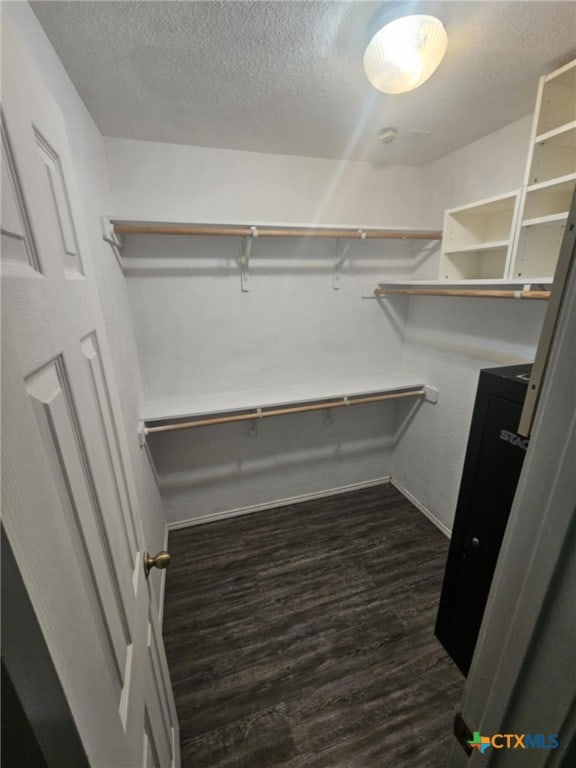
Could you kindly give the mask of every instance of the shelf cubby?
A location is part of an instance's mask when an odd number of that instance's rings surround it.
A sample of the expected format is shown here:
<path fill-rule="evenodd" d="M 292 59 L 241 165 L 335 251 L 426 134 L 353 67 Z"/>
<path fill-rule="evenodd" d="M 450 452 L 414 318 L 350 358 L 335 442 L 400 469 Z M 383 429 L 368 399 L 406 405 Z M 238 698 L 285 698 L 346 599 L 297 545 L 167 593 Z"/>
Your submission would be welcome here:
<path fill-rule="evenodd" d="M 576 172 L 574 172 L 551 180 L 528 186 L 526 189 L 522 219 L 522 223 L 527 220 L 558 215 L 567 215 L 576 186 Z"/>
<path fill-rule="evenodd" d="M 576 120 L 576 61 L 573 61 L 542 79 L 541 92 L 536 128 L 536 132 L 538 136 L 570 123 Z"/>
<path fill-rule="evenodd" d="M 440 274 L 441 279 L 449 280 L 498 279 L 505 277 L 509 252 L 517 210 L 518 192 L 507 194 L 446 211 L 444 225 L 443 248 Z"/>
<path fill-rule="evenodd" d="M 576 119 L 568 124 L 536 137 L 533 151 L 528 183 L 531 185 L 547 181 L 576 172 Z"/>
<path fill-rule="evenodd" d="M 508 244 L 504 247 L 484 250 L 467 251 L 445 254 L 442 265 L 442 277 L 446 280 L 502 279 L 505 273 L 508 248 Z"/>
<path fill-rule="evenodd" d="M 527 227 L 553 224 L 557 222 L 565 222 L 568 217 L 568 212 L 564 210 L 564 212 L 526 219 L 522 220 L 522 227 Z"/>
<path fill-rule="evenodd" d="M 567 218 L 567 213 L 561 216 L 555 215 L 524 221 L 520 228 L 515 258 L 511 278 L 516 279 L 529 280 L 554 276 Z"/>

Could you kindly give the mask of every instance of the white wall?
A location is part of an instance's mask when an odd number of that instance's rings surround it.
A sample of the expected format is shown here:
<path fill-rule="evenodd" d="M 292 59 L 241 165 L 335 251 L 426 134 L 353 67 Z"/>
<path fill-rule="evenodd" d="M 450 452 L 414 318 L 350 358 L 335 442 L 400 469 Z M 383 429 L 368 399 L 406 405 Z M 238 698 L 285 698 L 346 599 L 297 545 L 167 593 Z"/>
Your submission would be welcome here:
<path fill-rule="evenodd" d="M 420 207 L 420 169 L 405 166 L 375 167 L 365 162 L 352 162 L 165 144 L 107 137 L 105 141 L 113 199 L 112 215 L 126 219 L 195 222 L 295 223 L 332 224 L 355 226 L 415 226 Z"/>
<path fill-rule="evenodd" d="M 406 423 L 404 406 L 375 406 L 353 419 L 338 415 L 328 428 L 319 415 L 269 421 L 256 438 L 248 437 L 248 427 L 222 427 L 150 438 L 170 521 L 182 520 L 392 474 L 446 526 L 451 526 L 479 368 L 531 360 L 545 307 L 541 304 L 447 299 L 358 301 L 362 283 L 403 276 L 433 277 L 438 267 L 438 248 L 427 254 L 405 243 L 353 244 L 351 266 L 338 293 L 331 290 L 331 243 L 255 242 L 250 293 L 240 293 L 236 240 L 133 237 L 124 239 L 127 275 L 146 394 L 150 398 L 222 389 L 229 390 L 405 369 L 423 376 L 441 391 L 439 405 L 423 407 Z M 444 209 L 517 188 L 522 184 L 531 120 L 528 116 L 422 168 L 373 168 L 369 164 L 178 146 L 119 139 L 105 139 L 113 193 L 112 215 L 122 219 L 220 222 L 325 224 L 441 228 Z M 395 429 L 400 439 L 392 454 Z"/>
<path fill-rule="evenodd" d="M 332 290 L 334 240 L 257 240 L 253 243 L 249 293 L 241 292 L 238 265 L 238 238 L 125 237 L 124 256 L 146 398 L 153 400 L 221 390 L 234 391 L 398 373 L 402 368 L 406 300 L 401 297 L 385 307 L 360 300 L 362 285 L 387 274 L 408 274 L 419 256 L 410 243 L 400 241 L 351 243 L 339 290 Z M 368 164 L 163 145 L 150 142 L 109 139 L 105 140 L 114 194 L 113 215 L 125 219 L 221 222 L 331 224 L 365 226 L 418 226 L 420 170 L 412 168 L 374 168 Z M 332 425 L 325 425 L 323 413 L 262 421 L 256 437 L 250 437 L 248 425 L 218 427 L 149 438 L 158 472 L 169 521 L 179 521 L 373 480 L 390 474 L 395 420 L 395 403 L 355 408 L 350 413 L 334 413 Z"/>
<path fill-rule="evenodd" d="M 137 236 L 125 238 L 123 257 L 136 332 L 146 401 L 209 393 L 216 388 L 229 392 L 293 385 L 391 373 L 401 368 L 406 300 L 395 300 L 388 310 L 374 302 L 360 301 L 362 284 L 376 281 L 386 264 L 389 272 L 394 264 L 398 273 L 413 261 L 409 244 L 402 242 L 380 244 L 375 241 L 351 244 L 347 263 L 341 273 L 339 290 L 333 290 L 334 240 L 257 239 L 252 248 L 249 292 L 242 292 L 237 258 L 239 249 L 238 238 L 192 238 Z"/>
<path fill-rule="evenodd" d="M 458 206 L 496 195 L 513 191 L 522 185 L 527 158 L 532 122 L 532 114 L 506 126 L 427 165 L 422 168 L 422 208 L 427 227 L 442 227 L 444 209 Z M 536 99 L 537 82 L 534 86 L 534 99 Z"/>
<path fill-rule="evenodd" d="M 324 412 L 318 412 L 261 420 L 256 437 L 249 436 L 249 423 L 240 423 L 155 435 L 150 438 L 159 474 L 168 520 L 174 522 L 210 517 L 240 509 L 269 505 L 296 497 L 387 477 L 391 472 L 395 425 L 395 405 L 387 403 L 334 410 L 331 424 L 324 423 Z"/>
<path fill-rule="evenodd" d="M 84 223 L 91 250 L 91 256 L 99 290 L 125 423 L 131 449 L 130 458 L 133 467 L 147 546 L 153 551 L 161 549 L 164 541 L 165 521 L 158 489 L 149 460 L 138 444 L 137 435 L 139 404 L 139 371 L 125 281 L 109 248 L 101 239 L 100 218 L 110 207 L 110 192 L 102 137 L 71 82 L 55 52 L 27 3 L 13 2 L 2 4 L 2 16 L 11 26 L 24 45 L 64 116 L 84 214 Z M 154 575 L 155 587 L 159 586 L 159 579 Z"/>
<path fill-rule="evenodd" d="M 423 376 L 440 391 L 439 401 L 434 409 L 420 409 L 401 438 L 395 451 L 393 477 L 447 527 L 451 528 L 456 504 L 479 372 L 483 368 L 532 362 L 544 316 L 546 302 L 485 299 L 411 297 L 405 336 L 405 364 L 408 369 Z M 514 190 L 522 185 L 527 155 L 532 117 L 527 117 L 446 156 L 423 168 L 423 204 L 430 214 L 428 226 L 441 226 L 444 209 Z M 430 276 L 420 269 L 418 277 Z"/>
<path fill-rule="evenodd" d="M 332 290 L 334 241 L 264 240 L 255 243 L 249 293 L 242 293 L 238 269 L 234 262 L 239 242 L 224 238 L 126 238 L 125 262 L 146 395 L 151 400 L 174 398 L 186 403 L 187 396 L 221 391 L 230 392 L 229 404 L 241 390 L 274 388 L 280 391 L 289 386 L 398 373 L 402 368 L 406 302 L 402 297 L 386 308 L 387 320 L 379 303 L 360 301 L 361 287 L 364 280 L 376 280 L 382 258 L 379 243 L 356 244 L 351 266 L 343 271 L 339 291 Z M 249 437 L 249 424 L 233 425 L 149 437 L 158 471 L 169 521 L 177 521 L 379 478 L 390 474 L 395 405 L 391 403 L 334 413 L 332 425 L 325 425 L 323 413 L 261 421 L 257 437 Z M 395 251 L 398 266 L 411 259 L 407 243 L 387 244 L 387 251 Z"/>
<path fill-rule="evenodd" d="M 546 302 L 485 299 L 411 297 L 406 331 L 405 364 L 408 369 L 422 376 L 439 390 L 439 401 L 434 408 L 420 409 L 399 441 L 394 455 L 393 478 L 448 528 L 452 526 L 480 369 L 533 361 L 544 314 Z"/>

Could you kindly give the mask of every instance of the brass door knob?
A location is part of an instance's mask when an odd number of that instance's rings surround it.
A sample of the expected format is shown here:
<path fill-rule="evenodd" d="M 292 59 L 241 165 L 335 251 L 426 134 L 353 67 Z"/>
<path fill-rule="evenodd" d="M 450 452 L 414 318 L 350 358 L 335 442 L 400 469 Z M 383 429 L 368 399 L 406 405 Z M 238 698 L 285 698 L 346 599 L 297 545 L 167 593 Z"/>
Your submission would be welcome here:
<path fill-rule="evenodd" d="M 163 570 L 168 566 L 171 560 L 171 555 L 165 551 L 161 551 L 154 556 L 151 556 L 147 551 L 144 555 L 144 568 L 146 577 L 147 579 L 150 571 L 153 567 Z"/>

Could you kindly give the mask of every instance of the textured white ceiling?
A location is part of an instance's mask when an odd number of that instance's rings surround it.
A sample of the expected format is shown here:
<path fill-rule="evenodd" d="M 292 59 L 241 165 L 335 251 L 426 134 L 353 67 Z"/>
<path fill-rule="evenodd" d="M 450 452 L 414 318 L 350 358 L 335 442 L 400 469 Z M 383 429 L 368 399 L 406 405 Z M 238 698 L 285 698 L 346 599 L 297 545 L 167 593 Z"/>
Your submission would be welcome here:
<path fill-rule="evenodd" d="M 425 2 L 425 9 L 443 20 L 450 38 L 445 61 L 425 85 L 409 94 L 388 96 L 373 90 L 361 69 L 368 23 L 383 2 L 256 1 L 200 2 L 80 2 L 34 2 L 30 4 L 104 135 L 205 146 L 320 157 L 366 159 L 376 163 L 423 164 L 533 111 L 538 77 L 574 57 L 576 42 L 576 4 L 570 0 L 462 2 Z M 376 141 L 379 128 L 394 125 L 400 131 L 394 143 L 384 146 Z M 410 128 L 431 132 L 428 136 L 409 137 Z"/>

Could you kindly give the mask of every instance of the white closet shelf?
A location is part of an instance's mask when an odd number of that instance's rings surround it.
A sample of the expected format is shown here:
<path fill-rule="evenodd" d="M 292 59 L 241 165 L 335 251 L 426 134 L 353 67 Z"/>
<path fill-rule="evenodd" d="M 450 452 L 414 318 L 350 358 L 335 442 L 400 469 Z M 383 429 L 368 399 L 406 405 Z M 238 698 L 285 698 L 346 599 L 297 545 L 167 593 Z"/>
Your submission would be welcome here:
<path fill-rule="evenodd" d="M 576 147 L 576 121 L 572 121 L 556 128 L 536 136 L 534 140 L 534 144 L 552 143 L 557 146 L 564 147 Z"/>
<path fill-rule="evenodd" d="M 375 298 L 374 292 L 375 288 L 460 288 L 464 289 L 472 286 L 485 288 L 521 290 L 527 285 L 534 286 L 541 286 L 552 285 L 553 277 L 544 277 L 546 278 L 520 279 L 478 279 L 450 280 L 434 279 L 428 280 L 420 279 L 401 281 L 384 281 L 374 284 L 363 286 L 362 298 Z"/>
<path fill-rule="evenodd" d="M 533 278 L 524 280 L 494 279 L 468 279 L 459 281 L 449 280 L 418 280 L 406 282 L 387 282 L 365 287 L 362 294 L 363 298 L 374 298 L 385 299 L 398 296 L 435 296 L 440 297 L 516 299 L 529 300 L 527 299 L 544 300 L 549 298 L 551 292 L 544 287 L 552 284 L 552 278 Z"/>
<path fill-rule="evenodd" d="M 214 416 L 268 408 L 281 407 L 346 398 L 360 397 L 421 389 L 425 387 L 424 379 L 407 373 L 361 377 L 320 382 L 308 382 L 295 385 L 235 391 L 228 391 L 176 396 L 149 400 L 144 402 L 141 415 L 141 420 L 147 424 L 180 419 Z"/>
<path fill-rule="evenodd" d="M 455 248 L 444 248 L 443 250 L 444 254 L 458 254 L 482 252 L 486 252 L 504 249 L 508 248 L 511 240 L 507 240 L 495 241 L 469 245 Z"/>
<path fill-rule="evenodd" d="M 564 184 L 568 184 L 576 180 L 576 173 L 572 173 L 541 182 L 529 185 L 526 189 L 527 193 L 553 188 Z"/>
<path fill-rule="evenodd" d="M 553 225 L 557 225 L 558 223 L 566 221 L 568 217 L 568 211 L 564 212 L 537 217 L 522 221 L 522 227 Z"/>
<path fill-rule="evenodd" d="M 101 223 L 103 240 L 110 245 L 121 269 L 124 273 L 127 262 L 122 253 L 124 236 L 164 236 L 236 238 L 240 244 L 239 264 L 242 292 L 249 292 L 251 259 L 254 255 L 253 243 L 265 239 L 279 239 L 284 240 L 292 238 L 332 240 L 334 252 L 332 263 L 333 275 L 332 282 L 334 291 L 340 288 L 340 274 L 352 241 L 419 241 L 428 244 L 443 240 L 443 231 L 405 227 L 321 226 L 286 224 L 246 224 L 242 223 L 228 224 L 185 223 L 175 222 L 128 221 L 102 217 Z M 199 249 L 189 254 L 205 258 L 206 254 Z"/>

